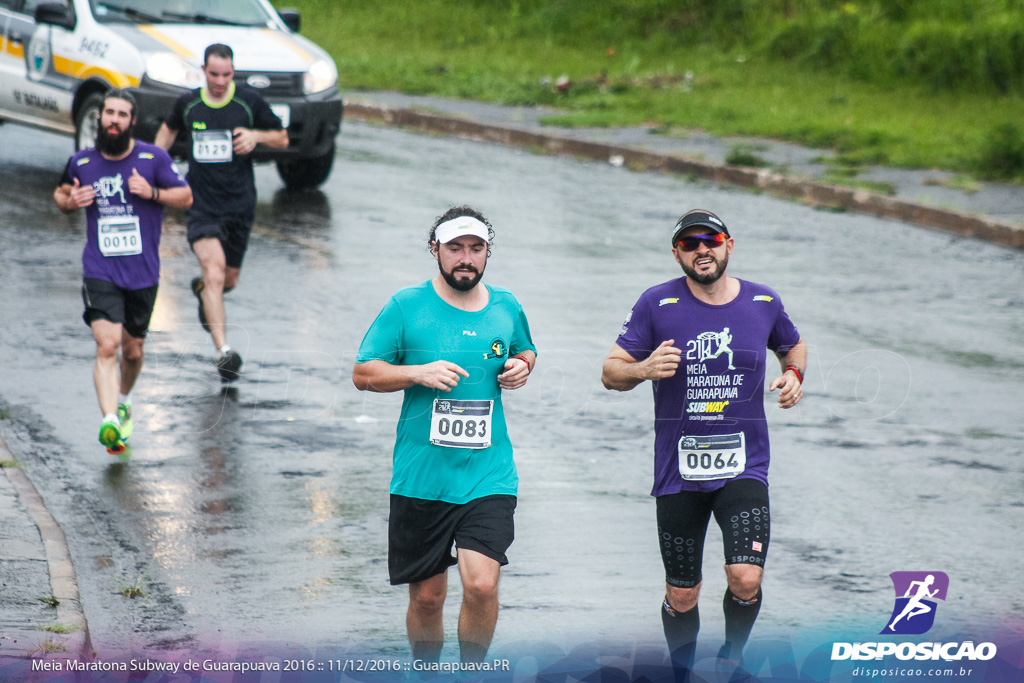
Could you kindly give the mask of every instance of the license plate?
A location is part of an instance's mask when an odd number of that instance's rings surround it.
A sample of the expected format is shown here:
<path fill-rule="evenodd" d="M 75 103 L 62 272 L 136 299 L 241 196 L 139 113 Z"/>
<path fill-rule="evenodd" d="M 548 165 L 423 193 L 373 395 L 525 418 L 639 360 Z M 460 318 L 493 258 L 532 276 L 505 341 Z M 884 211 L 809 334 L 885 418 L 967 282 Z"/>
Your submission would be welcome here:
<path fill-rule="evenodd" d="M 290 124 L 290 105 L 282 103 L 273 103 L 269 106 L 274 113 L 282 121 L 282 127 L 285 129 L 289 128 Z"/>

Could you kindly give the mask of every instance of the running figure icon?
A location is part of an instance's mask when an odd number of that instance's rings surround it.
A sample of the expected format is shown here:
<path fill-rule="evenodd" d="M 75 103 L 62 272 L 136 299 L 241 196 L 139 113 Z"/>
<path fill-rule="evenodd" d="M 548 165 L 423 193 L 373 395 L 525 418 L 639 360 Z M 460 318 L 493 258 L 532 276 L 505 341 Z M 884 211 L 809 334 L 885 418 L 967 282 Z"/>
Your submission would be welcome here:
<path fill-rule="evenodd" d="M 701 336 L 707 335 L 710 340 L 717 342 L 718 346 L 717 350 L 713 353 L 709 353 L 705 354 L 701 361 L 717 358 L 727 352 L 729 361 L 728 370 L 736 370 L 733 364 L 733 351 L 729 345 L 733 338 L 728 327 L 724 327 L 721 333 L 708 332 Z"/>
<path fill-rule="evenodd" d="M 904 597 L 909 599 L 904 608 L 896 618 L 889 624 L 888 629 L 895 632 L 895 624 L 905 617 L 908 621 L 915 616 L 932 612 L 932 607 L 922 602 L 923 599 L 933 597 L 939 592 L 939 588 L 929 592 L 930 587 L 935 583 L 935 575 L 928 574 L 924 580 L 911 582 Z"/>

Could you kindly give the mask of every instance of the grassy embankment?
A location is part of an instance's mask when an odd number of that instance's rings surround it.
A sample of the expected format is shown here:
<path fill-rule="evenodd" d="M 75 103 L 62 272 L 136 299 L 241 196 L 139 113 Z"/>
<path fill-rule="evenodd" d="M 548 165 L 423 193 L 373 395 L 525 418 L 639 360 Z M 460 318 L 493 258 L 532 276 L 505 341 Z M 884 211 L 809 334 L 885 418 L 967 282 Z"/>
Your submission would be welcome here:
<path fill-rule="evenodd" d="M 652 123 L 665 135 L 684 135 L 694 127 L 714 134 L 770 137 L 839 151 L 837 175 L 852 175 L 864 163 L 953 170 L 972 178 L 1024 181 L 1024 4 L 1016 0 L 871 0 L 858 2 L 823 0 L 433 0 L 362 2 L 354 0 L 291 0 L 303 12 L 303 33 L 329 50 L 338 64 L 344 90 L 386 89 L 527 105 L 554 105 L 567 113 L 551 120 L 562 125 L 612 126 Z M 565 74 L 572 83 L 561 93 L 556 81 Z"/>

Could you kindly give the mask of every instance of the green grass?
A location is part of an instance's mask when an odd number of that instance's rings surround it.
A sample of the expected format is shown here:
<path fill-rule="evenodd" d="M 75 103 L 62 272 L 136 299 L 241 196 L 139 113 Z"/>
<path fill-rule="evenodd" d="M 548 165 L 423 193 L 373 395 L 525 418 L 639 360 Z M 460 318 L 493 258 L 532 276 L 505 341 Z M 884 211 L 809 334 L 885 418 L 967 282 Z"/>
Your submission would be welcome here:
<path fill-rule="evenodd" d="M 143 589 L 144 583 L 144 577 L 139 577 L 133 585 L 128 583 L 122 578 L 119 583 L 119 591 L 121 595 L 129 599 L 141 598 L 147 596 Z"/>
<path fill-rule="evenodd" d="M 60 604 L 60 600 L 53 596 L 38 597 L 39 601 L 50 607 L 55 608 Z"/>
<path fill-rule="evenodd" d="M 783 0 L 692 0 L 675 4 L 660 0 L 521 0 L 419 0 L 415 3 L 388 1 L 368 4 L 347 0 L 289 0 L 303 12 L 303 33 L 332 53 L 339 68 L 343 90 L 383 89 L 522 105 L 550 105 L 564 112 L 547 123 L 574 126 L 652 125 L 662 132 L 701 129 L 716 135 L 762 136 L 831 149 L 851 158 L 900 167 L 935 168 L 1009 180 L 1024 180 L 1024 134 L 1017 125 L 1024 98 L 1024 10 L 1008 0 L 912 0 L 838 3 L 816 0 L 794 3 Z M 564 93 L 556 85 L 563 74 L 571 80 Z"/>
<path fill-rule="evenodd" d="M 64 624 L 55 623 L 47 626 L 40 627 L 40 630 L 48 631 L 53 633 L 64 634 L 69 634 L 77 630 L 77 627 L 64 625 Z"/>

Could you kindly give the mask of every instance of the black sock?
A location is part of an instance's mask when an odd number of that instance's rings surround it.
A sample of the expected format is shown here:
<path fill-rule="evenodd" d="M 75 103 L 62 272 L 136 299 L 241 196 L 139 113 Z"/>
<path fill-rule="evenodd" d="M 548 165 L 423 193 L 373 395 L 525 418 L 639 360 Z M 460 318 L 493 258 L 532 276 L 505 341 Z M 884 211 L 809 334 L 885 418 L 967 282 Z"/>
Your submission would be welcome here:
<path fill-rule="evenodd" d="M 661 613 L 665 635 L 672 661 L 675 666 L 688 670 L 692 669 L 694 658 L 696 640 L 700 625 L 699 609 L 697 605 L 685 612 L 679 612 L 670 607 L 667 598 L 663 602 Z"/>
<path fill-rule="evenodd" d="M 762 592 L 760 588 L 755 596 L 750 600 L 742 600 L 736 596 L 727 588 L 723 601 L 723 609 L 725 617 L 725 644 L 720 652 L 720 656 L 734 660 L 739 659 L 759 612 L 761 604 Z"/>

